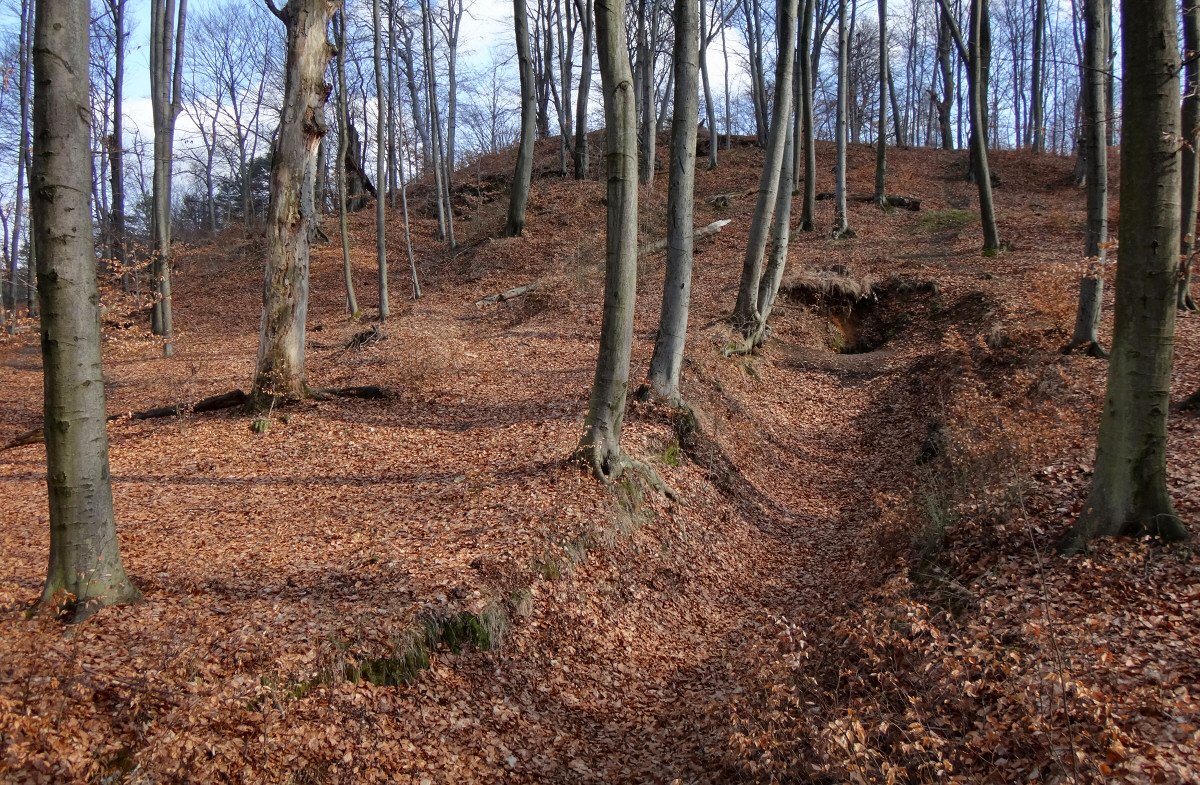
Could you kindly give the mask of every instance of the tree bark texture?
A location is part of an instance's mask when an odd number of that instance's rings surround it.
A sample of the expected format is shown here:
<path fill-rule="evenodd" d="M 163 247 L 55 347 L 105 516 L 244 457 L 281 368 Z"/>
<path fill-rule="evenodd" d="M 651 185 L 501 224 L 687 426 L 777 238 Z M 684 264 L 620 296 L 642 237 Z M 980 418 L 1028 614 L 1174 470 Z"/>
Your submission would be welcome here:
<path fill-rule="evenodd" d="M 587 135 L 587 108 L 591 90 L 594 33 L 593 12 L 593 0 L 574 0 L 576 10 L 580 18 L 583 51 L 580 66 L 580 77 L 577 97 L 575 131 L 574 158 L 575 179 L 582 180 L 587 178 L 589 169 L 589 149 Z"/>
<path fill-rule="evenodd" d="M 331 88 L 323 79 L 334 48 L 326 38 L 330 16 L 340 5 L 334 0 L 290 0 L 283 9 L 270 8 L 285 23 L 287 44 L 283 105 L 271 169 L 271 195 L 266 230 L 268 245 L 258 352 L 250 405 L 259 408 L 278 398 L 297 398 L 305 395 L 305 325 L 308 302 L 309 226 L 314 217 L 313 190 L 316 154 L 320 139 L 325 134 L 324 107 Z"/>
<path fill-rule="evenodd" d="M 1181 231 L 1180 252 L 1183 263 L 1180 273 L 1177 301 L 1178 308 L 1185 310 L 1197 310 L 1198 306 L 1191 293 L 1191 272 L 1194 265 L 1196 219 L 1200 184 L 1200 157 L 1197 153 L 1197 146 L 1200 142 L 1200 86 L 1200 64 L 1195 59 L 1200 53 L 1200 0 L 1184 0 L 1183 15 L 1183 31 L 1185 59 L 1185 89 L 1182 106 L 1181 131 L 1186 143 L 1182 150 Z"/>
<path fill-rule="evenodd" d="M 533 67 L 530 49 L 528 17 L 525 0 L 513 0 L 514 8 L 515 36 L 518 60 L 521 95 L 521 121 L 520 140 L 510 199 L 509 209 L 504 233 L 506 237 L 520 236 L 523 232 L 526 218 L 526 205 L 531 181 L 536 127 L 536 102 Z"/>
<path fill-rule="evenodd" d="M 800 231 L 815 231 L 816 163 L 813 95 L 814 87 L 814 76 L 810 51 L 812 44 L 815 9 L 815 0 L 804 0 L 801 28 L 800 58 L 801 102 L 803 143 L 804 165 L 804 179 Z"/>
<path fill-rule="evenodd" d="M 847 162 L 847 147 L 848 75 L 847 59 L 848 53 L 847 0 L 839 0 L 837 89 L 835 130 L 836 138 L 836 170 L 834 216 L 834 223 L 831 234 L 835 238 L 848 237 L 852 233 L 848 221 L 846 174 Z"/>
<path fill-rule="evenodd" d="M 349 143 L 345 67 L 346 29 L 344 13 L 340 10 L 333 16 L 333 23 L 337 44 L 336 76 L 337 80 L 337 109 L 339 125 L 338 151 L 336 168 L 339 197 L 339 222 L 341 239 L 347 310 L 353 319 L 359 318 L 360 314 L 354 289 L 348 239 L 347 212 L 347 159 Z"/>
<path fill-rule="evenodd" d="M 1078 520 L 1059 546 L 1066 552 L 1078 550 L 1095 537 L 1114 535 L 1150 535 L 1172 540 L 1189 536 L 1172 504 L 1166 481 L 1167 416 L 1174 343 L 1179 231 L 1180 167 L 1178 140 L 1180 130 L 1179 83 L 1180 58 L 1176 35 L 1176 5 L 1170 0 L 1127 0 L 1122 4 L 1124 84 L 1138 88 L 1123 90 L 1121 166 L 1122 194 L 1138 194 L 1138 201 L 1124 205 L 1119 228 L 1119 262 L 1116 274 L 1113 341 L 1091 491 Z"/>
<path fill-rule="evenodd" d="M 1043 74 L 1045 69 L 1044 60 L 1044 51 L 1046 4 L 1045 0 L 1034 0 L 1034 14 L 1032 40 L 1030 127 L 1031 147 L 1034 154 L 1044 153 L 1045 139 Z"/>
<path fill-rule="evenodd" d="M 875 202 L 879 207 L 886 207 L 886 139 L 887 117 L 887 88 L 889 80 L 886 14 L 886 0 L 878 0 L 879 32 L 879 104 L 876 147 Z"/>
<path fill-rule="evenodd" d="M 739 290 L 732 319 L 737 329 L 748 330 L 758 323 L 757 301 L 763 261 L 777 192 L 780 186 L 780 171 L 786 146 L 786 137 L 790 127 L 792 66 L 796 32 L 797 0 L 778 0 L 777 16 L 778 54 L 776 60 L 775 88 L 771 124 L 755 210 L 750 229 Z"/>
<path fill-rule="evenodd" d="M 667 213 L 668 248 L 660 322 L 649 373 L 650 385 L 656 394 L 676 404 L 680 401 L 679 384 L 687 330 L 693 255 L 693 215 L 698 103 L 699 40 L 697 0 L 675 0 L 673 17 L 675 38 L 673 63 L 675 91 L 672 124 Z M 710 139 L 710 148 L 715 147 L 715 139 Z"/>
<path fill-rule="evenodd" d="M 376 182 L 382 188 L 386 188 L 387 179 L 386 162 L 386 131 L 383 125 L 386 115 L 384 75 L 383 64 L 383 38 L 381 8 L 381 0 L 372 0 L 373 25 L 373 52 L 376 89 L 378 126 L 376 132 Z M 376 194 L 376 209 L 378 289 L 379 308 L 378 317 L 381 322 L 386 320 L 390 313 L 388 297 L 388 274 L 386 244 L 386 204 L 382 194 Z"/>
<path fill-rule="evenodd" d="M 135 601 L 142 595 L 125 574 L 119 552 L 111 489 L 100 344 L 100 316 L 90 208 L 89 7 L 87 0 L 40 0 L 36 4 L 33 55 L 35 98 L 32 108 L 34 150 L 30 186 L 41 315 L 40 325 L 44 376 L 44 413 L 50 529 L 50 549 L 47 576 L 41 600 L 49 608 L 66 606 L 78 620 L 106 604 Z"/>
<path fill-rule="evenodd" d="M 758 321 L 749 340 L 752 346 L 761 344 L 765 338 L 768 319 L 781 283 L 786 264 L 790 236 L 791 192 L 781 187 L 777 194 L 772 233 L 772 245 L 766 268 L 760 281 L 757 297 Z M 792 176 L 794 135 L 794 126 L 788 127 L 785 143 L 785 150 L 780 173 L 781 182 L 789 182 Z"/>
<path fill-rule="evenodd" d="M 597 48 L 605 111 L 607 186 L 606 266 L 603 317 L 596 370 L 579 451 L 580 457 L 602 480 L 617 479 L 628 463 L 619 446 L 628 386 L 636 290 L 638 166 L 635 91 L 624 30 L 625 0 L 595 0 Z"/>

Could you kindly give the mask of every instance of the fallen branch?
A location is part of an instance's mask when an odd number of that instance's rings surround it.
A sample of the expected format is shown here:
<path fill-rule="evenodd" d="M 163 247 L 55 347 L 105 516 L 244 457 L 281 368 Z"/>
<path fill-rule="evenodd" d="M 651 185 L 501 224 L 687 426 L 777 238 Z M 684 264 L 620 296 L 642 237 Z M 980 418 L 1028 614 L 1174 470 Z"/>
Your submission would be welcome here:
<path fill-rule="evenodd" d="M 921 200 L 913 197 L 898 195 L 886 195 L 887 204 L 892 207 L 918 212 L 921 208 Z M 875 201 L 875 194 L 855 194 L 847 197 L 851 201 L 865 203 L 871 203 Z M 816 195 L 817 201 L 833 200 L 836 195 L 832 192 L 821 192 Z"/>
<path fill-rule="evenodd" d="M 731 222 L 731 219 L 723 219 L 714 222 L 702 228 L 695 231 L 693 235 L 693 242 L 715 234 L 721 231 L 725 226 Z M 638 251 L 638 257 L 644 257 L 662 250 L 666 249 L 668 244 L 668 238 L 663 239 L 642 247 Z"/>
<path fill-rule="evenodd" d="M 380 328 L 378 324 L 374 324 L 369 328 L 360 332 L 355 334 L 345 345 L 345 350 L 356 350 L 368 345 L 382 341 L 387 339 L 387 335 Z"/>
<path fill-rule="evenodd" d="M 246 402 L 247 396 L 239 388 L 222 394 L 202 399 L 193 404 L 178 403 L 173 405 L 153 408 L 137 412 L 128 412 L 107 416 L 106 421 L 111 422 L 119 420 L 143 420 L 181 415 L 185 413 L 202 413 L 222 410 L 242 405 Z M 21 434 L 0 447 L 0 452 L 20 446 L 44 442 L 44 429 L 40 427 Z"/>
<path fill-rule="evenodd" d="M 733 200 L 758 193 L 759 188 L 753 188 L 742 192 L 721 193 L 707 199 L 704 202 L 715 209 L 725 209 L 729 207 Z"/>
<path fill-rule="evenodd" d="M 339 388 L 310 388 L 309 392 L 316 399 L 326 399 L 332 397 L 367 399 L 385 399 L 389 397 L 382 387 L 371 385 Z"/>
<path fill-rule="evenodd" d="M 521 296 L 538 288 L 538 282 L 535 281 L 525 285 L 516 287 L 505 291 L 484 297 L 476 301 L 475 305 L 478 307 L 482 305 L 507 301 Z"/>

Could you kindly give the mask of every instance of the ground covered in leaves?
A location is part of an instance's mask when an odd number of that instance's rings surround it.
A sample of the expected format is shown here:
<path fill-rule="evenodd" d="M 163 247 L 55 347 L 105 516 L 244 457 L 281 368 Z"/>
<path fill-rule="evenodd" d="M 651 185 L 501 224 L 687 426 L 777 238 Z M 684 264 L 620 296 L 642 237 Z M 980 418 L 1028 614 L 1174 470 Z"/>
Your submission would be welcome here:
<path fill-rule="evenodd" d="M 240 410 L 110 424 L 112 472 L 124 564 L 146 600 L 101 612 L 77 627 L 26 613 L 39 594 L 48 543 L 43 448 L 35 443 L 0 452 L 0 779 L 16 782 L 1016 782 L 1199 782 L 1200 562 L 1191 547 L 1107 541 L 1068 561 L 1051 550 L 1085 499 L 1107 364 L 1058 352 L 1072 325 L 1085 211 L 1066 159 L 997 152 L 999 225 L 1014 251 L 983 259 L 965 152 L 891 151 L 889 191 L 923 199 L 920 213 L 852 204 L 856 240 L 827 240 L 832 203 L 819 202 L 818 232 L 795 237 L 769 344 L 754 357 L 723 356 L 762 155 L 746 145 L 723 154 L 720 169 L 697 172 L 697 226 L 731 218 L 724 231 L 698 245 L 684 391 L 700 426 L 690 433 L 668 409 L 631 402 L 623 443 L 682 496 L 675 504 L 631 481 L 606 490 L 568 460 L 581 431 L 596 356 L 603 274 L 603 183 L 555 178 L 553 146 L 543 149 L 525 237 L 499 240 L 510 160 L 493 157 L 457 175 L 455 252 L 434 243 L 427 186 L 414 186 L 412 230 L 424 298 L 408 301 L 403 223 L 390 219 L 392 316 L 372 340 L 347 344 L 371 324 L 377 284 L 372 217 L 354 216 L 350 238 L 362 320 L 345 315 L 339 247 L 314 251 L 308 338 L 309 384 L 322 387 L 381 385 L 385 400 L 315 400 L 273 411 L 262 434 Z M 234 234 L 181 253 L 175 285 L 177 356 L 164 361 L 136 297 L 104 292 L 105 370 L 111 415 L 248 388 L 256 350 L 263 241 Z M 37 333 L 23 332 L 0 343 L 0 443 L 41 424 Z M 1193 526 L 1200 508 L 1196 417 L 1172 413 L 1170 484 L 1179 513 Z M 662 254 L 641 260 L 633 375 L 645 373 L 658 316 Z M 1198 318 L 1180 318 L 1173 400 L 1200 388 Z M 641 198 L 643 243 L 663 236 L 665 174 Z M 870 191 L 874 150 L 851 150 L 851 190 Z M 532 292 L 495 304 L 481 298 L 533 282 Z M 832 188 L 828 165 L 818 164 L 818 191 Z"/>

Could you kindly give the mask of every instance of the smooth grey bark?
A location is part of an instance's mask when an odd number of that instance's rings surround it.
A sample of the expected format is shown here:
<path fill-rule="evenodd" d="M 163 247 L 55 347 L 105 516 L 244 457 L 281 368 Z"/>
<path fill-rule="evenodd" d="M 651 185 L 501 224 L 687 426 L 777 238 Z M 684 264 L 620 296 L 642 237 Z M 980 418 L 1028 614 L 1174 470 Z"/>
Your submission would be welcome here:
<path fill-rule="evenodd" d="M 421 150 L 422 172 L 428 171 L 432 161 L 431 145 L 429 135 L 429 130 L 424 113 L 423 102 L 421 98 L 416 74 L 414 50 L 414 34 L 411 28 L 401 17 L 399 20 L 405 43 L 399 54 L 405 66 L 405 75 L 410 97 L 410 105 L 413 118 L 413 124 L 417 132 Z"/>
<path fill-rule="evenodd" d="M 637 276 L 638 188 L 638 169 L 635 91 L 624 30 L 625 0 L 595 0 L 596 36 L 606 124 L 607 213 L 604 305 L 597 363 L 578 457 L 597 477 L 607 482 L 618 479 L 631 462 L 619 446 L 628 388 Z"/>
<path fill-rule="evenodd" d="M 796 34 L 797 0 L 778 0 L 777 13 L 778 52 L 776 60 L 775 88 L 772 115 L 773 120 L 768 135 L 767 147 L 754 214 L 751 223 L 737 299 L 732 317 L 733 324 L 747 335 L 759 321 L 757 302 L 763 262 L 777 191 L 780 187 L 780 170 L 786 146 L 786 137 L 790 127 L 792 66 Z"/>
<path fill-rule="evenodd" d="M 1194 264 L 1196 222 L 1200 181 L 1200 158 L 1196 148 L 1200 141 L 1200 96 L 1200 65 L 1195 58 L 1200 52 L 1200 0 L 1185 0 L 1183 10 L 1183 34 L 1184 52 L 1189 53 L 1185 65 L 1185 91 L 1182 104 L 1181 131 L 1187 143 L 1182 146 L 1181 233 L 1180 252 L 1182 260 L 1177 298 L 1177 307 L 1184 310 L 1198 310 L 1198 305 L 1191 292 L 1191 275 Z"/>
<path fill-rule="evenodd" d="M 799 229 L 806 232 L 815 231 L 816 163 L 813 95 L 814 89 L 814 76 L 813 61 L 811 53 L 815 7 L 815 0 L 804 0 L 800 39 L 800 61 L 801 101 L 799 110 L 802 114 L 802 138 L 804 162 L 804 181 L 801 216 Z"/>
<path fill-rule="evenodd" d="M 263 408 L 277 399 L 299 398 L 305 394 L 305 326 L 308 302 L 310 233 L 309 225 L 313 218 L 313 184 L 316 154 L 320 139 L 325 133 L 324 108 L 329 89 L 323 78 L 334 49 L 326 37 L 330 17 L 339 6 L 338 0 L 290 0 L 281 10 L 265 0 L 270 10 L 285 24 L 287 44 L 282 108 L 271 169 L 270 201 L 266 229 L 268 245 L 259 343 L 250 408 Z"/>
<path fill-rule="evenodd" d="M 983 254 L 990 256 L 1001 250 L 995 216 L 990 170 L 988 164 L 986 114 L 987 68 L 985 63 L 990 46 L 986 20 L 986 0 L 970 0 L 968 41 L 964 41 L 958 26 L 950 16 L 947 0 L 939 0 L 961 57 L 967 64 L 968 102 L 970 126 L 971 170 L 978 189 L 983 237 Z"/>
<path fill-rule="evenodd" d="M 577 96 L 575 129 L 574 158 L 575 180 L 586 180 L 589 170 L 589 148 L 587 136 L 587 108 L 591 90 L 594 31 L 593 12 L 593 0 L 573 0 L 580 19 L 583 49 L 580 67 L 580 78 Z"/>
<path fill-rule="evenodd" d="M 831 234 L 834 239 L 841 239 L 853 236 L 853 230 L 849 227 L 848 218 L 846 177 L 847 159 L 847 112 L 848 70 L 847 65 L 848 45 L 846 17 L 847 0 L 838 0 L 838 57 L 836 113 L 835 128 L 836 142 L 834 218 Z"/>
<path fill-rule="evenodd" d="M 399 161 L 396 143 L 397 129 L 396 53 L 397 47 L 397 0 L 387 0 L 388 36 L 386 60 L 387 79 L 387 175 L 386 192 L 388 196 L 388 206 L 394 210 L 396 206 L 396 196 L 398 189 L 398 171 Z"/>
<path fill-rule="evenodd" d="M 13 228 L 10 262 L 8 273 L 8 301 L 11 306 L 10 332 L 15 335 L 17 324 L 17 310 L 16 271 L 19 258 L 25 188 L 25 179 L 29 165 L 29 128 L 31 105 L 29 98 L 31 90 L 30 76 L 32 53 L 32 44 L 35 11 L 33 0 L 23 0 L 21 7 L 21 23 L 18 42 L 18 65 L 20 72 L 18 80 L 19 102 L 19 135 L 17 148 L 17 171 Z M 26 275 L 34 269 L 34 260 L 31 252 Z"/>
<path fill-rule="evenodd" d="M 123 290 L 127 292 L 131 289 L 130 275 L 127 269 L 125 241 L 123 119 L 123 86 L 125 66 L 125 0 L 108 0 L 107 4 L 113 17 L 114 31 L 113 120 L 109 151 L 110 169 L 110 227 L 109 252 L 114 265 L 119 272 Z"/>
<path fill-rule="evenodd" d="M 887 89 L 889 81 L 886 8 L 886 0 L 878 0 L 879 50 L 879 104 L 877 130 L 877 140 L 874 200 L 877 206 L 883 208 L 887 206 L 885 191 L 886 183 L 886 141 L 887 119 Z M 897 134 L 897 144 L 900 138 Z"/>
<path fill-rule="evenodd" d="M 697 0 L 675 0 L 673 16 L 675 37 L 673 57 L 674 91 L 667 212 L 668 249 L 660 321 L 649 372 L 649 383 L 655 393 L 675 405 L 680 403 L 679 383 L 687 331 L 693 256 L 693 216 L 697 129 L 699 52 L 702 45 L 699 39 L 699 12 Z M 716 144 L 712 138 L 710 148 Z"/>
<path fill-rule="evenodd" d="M 37 260 L 44 387 L 44 434 L 46 443 L 50 541 L 47 575 L 41 598 L 44 608 L 68 610 L 78 621 L 108 604 L 137 601 L 142 595 L 125 574 L 120 555 L 113 510 L 100 344 L 100 314 L 90 208 L 89 7 L 87 0 L 37 0 L 32 53 L 36 97 L 32 109 L 34 147 L 30 183 L 33 234 Z"/>
<path fill-rule="evenodd" d="M 708 25 L 708 17 L 705 0 L 700 0 L 699 20 L 700 30 L 699 53 L 699 68 L 703 86 L 707 122 L 709 130 L 708 170 L 716 169 L 718 165 L 718 155 L 717 151 L 719 138 L 716 123 L 716 112 L 713 100 L 707 58 L 708 47 L 712 42 L 714 35 Z"/>
<path fill-rule="evenodd" d="M 751 347 L 761 345 L 766 337 L 768 320 L 780 286 L 785 268 L 790 237 L 790 224 L 792 195 L 790 191 L 782 187 L 778 190 L 772 232 L 772 246 L 767 265 L 759 284 L 757 299 L 758 320 L 748 342 Z M 785 153 L 782 160 L 780 176 L 782 182 L 789 182 L 792 177 L 794 134 L 794 126 L 789 124 L 785 142 Z"/>
<path fill-rule="evenodd" d="M 725 33 L 726 25 L 722 24 L 720 28 L 720 32 L 722 45 L 724 86 L 725 120 L 725 149 L 730 151 L 732 144 L 731 97 L 729 83 L 729 57 Z"/>
<path fill-rule="evenodd" d="M 653 76 L 659 25 L 660 0 L 653 0 L 649 21 L 650 35 L 647 41 L 639 40 L 639 50 L 645 42 L 645 49 L 639 55 L 639 62 L 644 58 L 641 69 L 640 99 L 638 103 L 640 114 L 640 127 L 639 132 L 640 154 L 639 182 L 644 185 L 652 185 L 655 171 L 656 157 L 656 109 L 653 93 Z M 638 22 L 644 38 L 645 33 L 643 24 Z M 642 8 L 646 7 L 643 1 Z"/>
<path fill-rule="evenodd" d="M 457 57 L 462 18 L 464 11 L 463 0 L 450 0 L 447 5 L 447 19 L 444 33 L 447 46 L 447 114 L 446 130 L 444 143 L 445 155 L 447 200 L 448 204 L 455 161 L 455 134 L 457 114 Z"/>
<path fill-rule="evenodd" d="M 152 333 L 163 337 L 163 356 L 170 357 L 174 354 L 170 251 L 171 239 L 170 212 L 172 183 L 173 141 L 176 120 L 182 109 L 181 86 L 187 0 L 180 0 L 176 21 L 174 0 L 151 0 L 150 78 L 154 135 L 154 168 L 152 194 L 152 266 L 156 295 L 152 313 Z"/>
<path fill-rule="evenodd" d="M 516 44 L 518 60 L 521 96 L 521 122 L 520 139 L 504 236 L 509 237 L 519 236 L 523 233 L 526 217 L 526 205 L 531 181 L 536 125 L 536 102 L 533 67 L 530 49 L 528 17 L 525 0 L 513 0 Z M 597 9 L 597 20 L 601 13 Z"/>
<path fill-rule="evenodd" d="M 1180 132 L 1180 56 L 1177 41 L 1176 4 L 1171 0 L 1127 0 L 1122 5 L 1123 83 L 1138 88 L 1122 90 L 1121 192 L 1138 195 L 1137 201 L 1126 201 L 1120 220 L 1114 311 L 1114 332 L 1091 490 L 1082 513 L 1058 547 L 1068 553 L 1082 549 L 1092 538 L 1117 535 L 1156 536 L 1168 541 L 1188 538 L 1188 531 L 1173 507 L 1166 477 L 1167 419 L 1174 344 L 1179 233 L 1180 163 L 1178 139 Z"/>
<path fill-rule="evenodd" d="M 445 178 L 445 171 L 442 158 L 441 121 L 437 100 L 437 91 L 432 22 L 432 4 L 426 0 L 421 0 L 420 5 L 422 24 L 422 45 L 423 59 L 426 77 L 426 99 L 430 125 L 430 137 L 435 189 L 435 200 L 438 226 L 436 238 L 440 241 L 449 241 L 447 204 L 443 197 L 443 189 Z"/>
<path fill-rule="evenodd" d="M 387 182 L 386 159 L 386 130 L 384 124 L 386 116 L 384 75 L 383 66 L 383 43 L 381 5 L 380 0 L 372 0 L 373 34 L 373 53 L 377 103 L 376 156 L 376 181 L 378 188 L 386 189 Z M 376 209 L 378 284 L 379 321 L 385 321 L 390 314 L 388 294 L 388 274 L 386 244 L 386 207 L 384 194 L 381 190 L 376 197 Z"/>
<path fill-rule="evenodd" d="M 421 293 L 415 259 L 412 246 L 406 190 L 407 186 L 402 165 L 398 170 L 400 185 L 402 212 L 403 217 L 406 247 L 409 261 L 412 287 L 412 296 L 414 300 L 420 299 Z"/>
<path fill-rule="evenodd" d="M 1031 75 L 1030 129 L 1031 147 L 1033 154 L 1043 154 L 1045 145 L 1044 102 L 1044 52 L 1046 4 L 1044 0 L 1034 0 L 1034 10 Z"/>
<path fill-rule="evenodd" d="M 940 5 L 937 45 L 937 59 L 944 93 L 940 99 L 930 93 L 937 109 L 942 150 L 954 150 L 954 138 L 951 120 L 951 112 L 954 101 L 955 90 L 954 71 L 951 61 L 951 28 L 952 20 L 949 7 L 944 3 Z"/>
<path fill-rule="evenodd" d="M 346 162 L 348 151 L 348 115 L 347 111 L 345 65 L 346 33 L 346 24 L 343 10 L 339 10 L 332 18 L 337 46 L 336 68 L 337 88 L 337 111 L 339 123 L 338 147 L 336 168 L 339 199 L 339 216 L 347 310 L 353 319 L 358 319 L 361 314 L 358 307 L 354 288 L 348 240 L 347 213 L 347 189 Z"/>
<path fill-rule="evenodd" d="M 1085 56 L 1082 91 L 1083 119 L 1082 140 L 1085 146 L 1087 219 L 1085 238 L 1085 256 L 1089 261 L 1088 269 L 1081 282 L 1075 329 L 1066 350 L 1085 348 L 1088 354 L 1100 357 L 1106 356 L 1100 345 L 1098 333 L 1103 292 L 1103 266 L 1106 254 L 1107 234 L 1107 162 L 1104 70 L 1107 64 L 1106 47 L 1108 42 L 1107 25 L 1103 0 L 1085 0 L 1084 16 L 1085 32 L 1084 48 Z"/>

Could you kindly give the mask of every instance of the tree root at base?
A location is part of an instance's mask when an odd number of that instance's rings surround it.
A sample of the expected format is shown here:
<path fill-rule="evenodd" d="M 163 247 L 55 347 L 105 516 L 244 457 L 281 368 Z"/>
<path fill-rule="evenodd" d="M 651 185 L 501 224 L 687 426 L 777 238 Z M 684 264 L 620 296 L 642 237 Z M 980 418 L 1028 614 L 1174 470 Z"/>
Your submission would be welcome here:
<path fill-rule="evenodd" d="M 618 448 L 614 451 L 606 448 L 601 442 L 591 444 L 581 445 L 572 457 L 572 461 L 588 470 L 603 483 L 610 486 L 622 477 L 627 470 L 631 470 L 638 474 L 650 487 L 663 496 L 675 502 L 681 501 L 680 495 L 668 486 L 653 468 L 631 457 Z"/>

